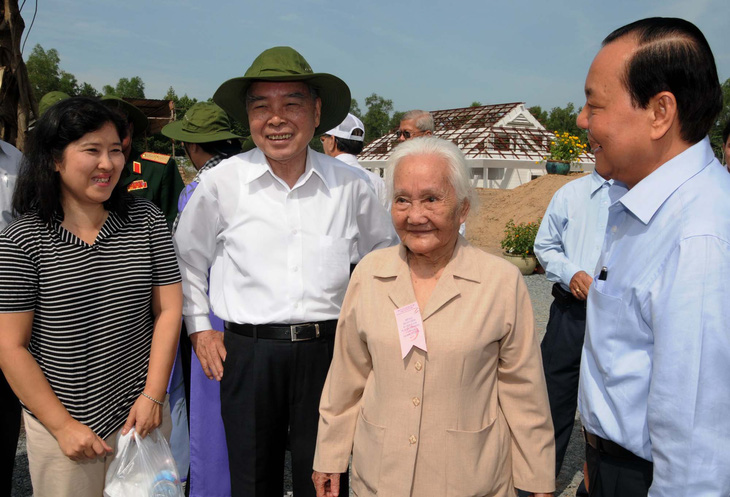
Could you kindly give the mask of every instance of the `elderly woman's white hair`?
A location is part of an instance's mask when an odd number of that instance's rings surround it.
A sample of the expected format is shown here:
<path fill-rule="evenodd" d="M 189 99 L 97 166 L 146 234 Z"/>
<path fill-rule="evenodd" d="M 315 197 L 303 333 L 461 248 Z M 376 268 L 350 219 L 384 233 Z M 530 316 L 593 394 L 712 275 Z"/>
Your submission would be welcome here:
<path fill-rule="evenodd" d="M 471 185 L 469 171 L 464 154 L 457 146 L 450 141 L 431 136 L 416 138 L 403 142 L 396 147 L 388 160 L 385 172 L 385 181 L 389 196 L 393 196 L 395 170 L 403 159 L 410 156 L 435 155 L 442 157 L 446 160 L 449 168 L 448 178 L 455 191 L 459 203 L 465 200 L 469 203 L 471 213 L 475 212 L 477 207 L 477 197 Z"/>

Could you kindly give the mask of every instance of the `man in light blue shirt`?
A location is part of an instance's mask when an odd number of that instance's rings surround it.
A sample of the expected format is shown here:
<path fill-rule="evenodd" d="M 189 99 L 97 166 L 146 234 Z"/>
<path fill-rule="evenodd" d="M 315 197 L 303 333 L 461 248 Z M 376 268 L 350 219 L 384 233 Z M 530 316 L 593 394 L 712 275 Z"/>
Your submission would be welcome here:
<path fill-rule="evenodd" d="M 608 192 L 611 182 L 594 172 L 570 182 L 557 191 L 550 202 L 537 234 L 534 247 L 535 253 L 545 271 L 548 280 L 554 282 L 552 293 L 554 297 L 545 336 L 541 344 L 543 363 L 556 441 L 556 475 L 559 474 L 574 424 L 577 401 L 580 364 L 586 324 L 586 300 L 596 264 L 599 257 L 607 223 L 609 199 Z"/>
<path fill-rule="evenodd" d="M 584 85 L 587 101 L 577 120 L 580 127 L 587 130 L 598 172 L 617 181 L 609 192 L 611 200 L 605 240 L 588 299 L 587 328 L 580 374 L 579 408 L 585 432 L 590 496 L 730 496 L 730 308 L 727 297 L 730 269 L 730 176 L 715 158 L 706 135 L 722 107 L 722 95 L 712 52 L 702 33 L 691 23 L 678 19 L 654 18 L 638 21 L 611 33 L 593 62 Z"/>

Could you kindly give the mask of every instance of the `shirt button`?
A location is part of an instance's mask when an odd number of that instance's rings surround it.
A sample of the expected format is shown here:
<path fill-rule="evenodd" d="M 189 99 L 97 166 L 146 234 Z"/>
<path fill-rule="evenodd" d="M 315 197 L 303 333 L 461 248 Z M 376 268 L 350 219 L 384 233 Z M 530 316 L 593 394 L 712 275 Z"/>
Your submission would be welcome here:
<path fill-rule="evenodd" d="M 422 363 L 419 361 L 417 361 L 414 366 L 417 371 L 421 371 L 422 367 Z"/>
<path fill-rule="evenodd" d="M 613 226 L 611 229 L 612 234 L 613 233 L 616 233 L 617 231 L 617 226 Z"/>
<path fill-rule="evenodd" d="M 412 445 L 416 443 L 417 441 L 417 439 L 415 435 L 411 435 L 409 438 L 409 443 Z"/>
<path fill-rule="evenodd" d="M 292 271 L 296 273 L 297 271 L 298 273 L 298 266 L 297 268 L 296 266 L 292 268 Z"/>
<path fill-rule="evenodd" d="M 414 406 L 419 406 L 420 404 L 420 399 L 418 397 L 414 397 L 412 400 Z"/>
<path fill-rule="evenodd" d="M 294 229 L 291 231 L 292 235 L 296 235 L 297 234 L 297 230 L 295 229 Z"/>

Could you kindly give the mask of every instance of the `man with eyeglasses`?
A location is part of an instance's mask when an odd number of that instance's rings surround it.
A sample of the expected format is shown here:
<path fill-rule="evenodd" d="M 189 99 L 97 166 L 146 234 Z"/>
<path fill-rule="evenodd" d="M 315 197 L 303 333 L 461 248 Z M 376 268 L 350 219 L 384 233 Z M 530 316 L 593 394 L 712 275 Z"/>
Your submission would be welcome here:
<path fill-rule="evenodd" d="M 404 115 L 400 122 L 399 128 L 396 132 L 397 140 L 401 142 L 421 136 L 428 136 L 433 134 L 434 128 L 434 121 L 432 116 L 429 112 L 421 110 L 411 110 Z"/>

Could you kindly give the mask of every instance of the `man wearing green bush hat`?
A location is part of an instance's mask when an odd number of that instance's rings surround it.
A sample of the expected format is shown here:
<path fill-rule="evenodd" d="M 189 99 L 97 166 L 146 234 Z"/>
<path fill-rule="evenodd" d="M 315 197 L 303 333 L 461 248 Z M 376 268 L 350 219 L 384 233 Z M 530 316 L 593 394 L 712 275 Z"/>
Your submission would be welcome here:
<path fill-rule="evenodd" d="M 318 405 L 333 350 L 336 325 L 352 266 L 373 249 L 392 245 L 397 240 L 388 215 L 371 188 L 364 173 L 307 147 L 313 137 L 339 125 L 347 114 L 351 100 L 349 88 L 341 79 L 327 73 L 315 73 L 300 53 L 288 47 L 275 47 L 260 54 L 243 76 L 222 83 L 213 100 L 233 117 L 248 125 L 256 149 L 222 161 L 216 168 L 205 173 L 180 219 L 175 239 L 184 280 L 184 316 L 193 346 L 208 377 L 221 382 L 221 412 L 225 428 L 231 471 L 232 496 L 262 496 L 283 495 L 283 463 L 287 441 L 291 451 L 294 494 L 300 497 L 315 496 L 311 478 L 318 419 Z M 222 341 L 213 331 L 208 315 L 209 308 L 226 322 Z M 342 479 L 341 495 L 347 495 L 346 477 Z M 210 270 L 210 298 L 205 294 Z"/>
<path fill-rule="evenodd" d="M 38 117 L 42 116 L 48 109 L 56 103 L 63 100 L 70 98 L 69 94 L 59 91 L 52 91 L 47 93 L 43 96 L 39 102 L 38 106 L 39 112 Z"/>
<path fill-rule="evenodd" d="M 111 95 L 106 95 L 101 99 L 104 104 L 120 113 L 128 121 L 129 133 L 122 143 L 123 152 L 125 156 L 125 169 L 120 180 L 130 193 L 150 200 L 162 210 L 170 228 L 177 214 L 177 204 L 178 196 L 184 185 L 175 161 L 169 155 L 151 152 L 139 152 L 133 145 L 133 138 L 143 137 L 148 125 L 148 120 L 144 113 L 132 104 L 121 98 Z"/>

